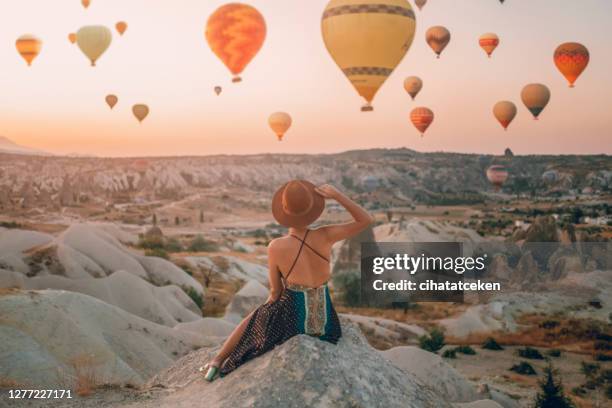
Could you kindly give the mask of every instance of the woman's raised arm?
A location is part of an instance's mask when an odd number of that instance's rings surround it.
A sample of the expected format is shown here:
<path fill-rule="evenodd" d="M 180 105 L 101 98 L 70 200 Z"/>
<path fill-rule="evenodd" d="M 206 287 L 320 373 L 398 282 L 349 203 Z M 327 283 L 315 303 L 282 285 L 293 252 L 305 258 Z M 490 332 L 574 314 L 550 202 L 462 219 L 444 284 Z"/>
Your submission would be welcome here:
<path fill-rule="evenodd" d="M 334 199 L 348 211 L 355 220 L 344 224 L 328 225 L 319 229 L 324 231 L 327 237 L 331 242 L 335 242 L 352 237 L 367 228 L 370 224 L 374 222 L 374 217 L 359 205 L 345 195 L 329 184 L 326 184 L 316 188 L 316 191 L 326 199 Z"/>

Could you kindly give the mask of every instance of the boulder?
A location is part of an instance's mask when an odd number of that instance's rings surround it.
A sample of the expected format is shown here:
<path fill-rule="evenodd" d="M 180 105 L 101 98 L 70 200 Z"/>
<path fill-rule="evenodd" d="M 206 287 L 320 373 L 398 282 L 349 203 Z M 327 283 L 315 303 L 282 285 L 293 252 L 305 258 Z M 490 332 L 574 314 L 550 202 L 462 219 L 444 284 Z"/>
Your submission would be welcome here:
<path fill-rule="evenodd" d="M 370 347 L 358 329 L 350 323 L 344 323 L 342 339 L 335 345 L 304 335 L 297 336 L 267 353 L 249 362 L 227 376 L 207 384 L 198 371 L 218 349 L 202 349 L 185 356 L 148 382 L 152 390 L 161 390 L 155 400 L 155 406 L 159 408 L 201 406 L 204 400 L 209 407 L 288 407 L 357 407 L 448 408 L 452 407 L 444 398 L 426 386 L 412 373 L 403 371 L 386 360 L 374 349 Z"/>
<path fill-rule="evenodd" d="M 478 399 L 478 394 L 476 386 L 467 380 L 439 356 L 414 346 L 402 346 L 379 352 L 383 355 L 382 356 L 397 367 L 410 374 L 431 388 L 435 393 L 450 402 L 468 402 Z"/>
<path fill-rule="evenodd" d="M 230 303 L 226 308 L 224 319 L 232 323 L 237 324 L 253 310 L 265 302 L 269 294 L 269 290 L 264 286 L 255 280 L 250 280 L 235 294 Z"/>

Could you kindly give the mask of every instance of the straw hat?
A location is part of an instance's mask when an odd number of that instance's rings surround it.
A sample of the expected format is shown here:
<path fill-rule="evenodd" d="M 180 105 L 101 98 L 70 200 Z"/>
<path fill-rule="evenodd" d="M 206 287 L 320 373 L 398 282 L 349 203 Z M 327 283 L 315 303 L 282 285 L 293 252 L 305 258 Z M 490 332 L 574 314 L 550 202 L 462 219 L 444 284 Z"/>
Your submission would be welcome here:
<path fill-rule="evenodd" d="M 305 227 L 313 223 L 322 213 L 325 207 L 325 199 L 315 191 L 315 186 L 311 183 L 305 180 L 292 180 L 280 187 L 274 195 L 272 202 L 272 212 L 274 217 L 278 223 L 287 227 Z"/>

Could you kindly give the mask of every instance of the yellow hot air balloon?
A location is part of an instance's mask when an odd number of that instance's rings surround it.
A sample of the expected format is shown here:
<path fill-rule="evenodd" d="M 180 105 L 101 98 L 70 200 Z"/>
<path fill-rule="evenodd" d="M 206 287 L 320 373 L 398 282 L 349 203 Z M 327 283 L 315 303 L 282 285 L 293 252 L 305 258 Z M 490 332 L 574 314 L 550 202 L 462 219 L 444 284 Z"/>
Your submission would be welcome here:
<path fill-rule="evenodd" d="M 404 87 L 406 91 L 412 98 L 412 100 L 414 100 L 416 96 L 420 91 L 421 90 L 423 85 L 422 81 L 419 77 L 413 76 L 409 76 L 411 77 L 407 77 L 404 81 Z"/>
<path fill-rule="evenodd" d="M 84 8 L 88 8 L 90 5 L 91 1 L 89 0 L 81 0 L 81 2 Z"/>
<path fill-rule="evenodd" d="M 41 50 L 42 46 L 42 41 L 36 37 L 30 34 L 26 34 L 19 37 L 16 41 L 16 48 L 19 53 L 27 63 L 30 67 L 33 61 L 39 54 Z"/>
<path fill-rule="evenodd" d="M 373 109 L 371 104 L 377 92 L 408 51 L 413 41 L 416 24 L 414 12 L 407 0 L 330 0 L 325 9 L 321 21 L 323 39 L 330 55 L 357 91 L 367 102 L 361 111 L 369 111 Z"/>
<path fill-rule="evenodd" d="M 123 35 L 125 32 L 128 26 L 126 22 L 122 21 L 118 22 L 117 22 L 115 26 L 117 31 L 120 35 Z"/>
<path fill-rule="evenodd" d="M 106 104 L 107 103 L 111 110 L 112 110 L 117 103 L 118 102 L 118 98 L 116 95 L 110 94 L 105 97 Z"/>
<path fill-rule="evenodd" d="M 521 98 L 526 107 L 532 114 L 535 120 L 537 120 L 540 114 L 549 102 L 551 94 L 549 89 L 544 84 L 533 83 L 535 84 L 529 84 L 524 87 L 521 93 Z"/>
<path fill-rule="evenodd" d="M 555 64 L 559 70 L 565 77 L 568 81 L 570 87 L 574 87 L 574 83 L 581 74 L 586 68 L 590 59 L 590 55 L 588 50 L 584 45 L 573 42 L 569 42 L 559 45 L 554 53 L 554 60 Z"/>
<path fill-rule="evenodd" d="M 506 130 L 515 117 L 517 113 L 517 109 L 516 105 L 512 102 L 508 101 L 500 101 L 495 104 L 493 108 L 493 113 L 495 117 L 499 122 L 505 130 Z"/>
<path fill-rule="evenodd" d="M 207 22 L 205 34 L 208 43 L 211 49 L 230 71 L 234 75 L 233 82 L 241 82 L 239 75 L 260 50 L 266 37 L 266 25 L 263 17 L 258 10 L 249 5 L 238 3 L 229 3 L 218 8 L 209 18 Z"/>
<path fill-rule="evenodd" d="M 424 7 L 427 2 L 427 0 L 415 0 L 415 4 L 421 11 L 423 7 Z"/>
<path fill-rule="evenodd" d="M 423 107 L 417 107 L 411 111 L 410 117 L 411 121 L 416 128 L 421 132 L 421 136 L 423 136 L 425 132 L 434 120 L 434 114 L 429 108 Z"/>
<path fill-rule="evenodd" d="M 269 116 L 268 122 L 270 127 L 275 133 L 277 136 L 279 141 L 281 141 L 284 135 L 290 127 L 292 123 L 292 119 L 290 115 L 284 112 L 275 112 Z"/>
<path fill-rule="evenodd" d="M 69 33 L 68 38 L 71 44 L 72 44 L 76 43 L 77 39 L 76 33 Z"/>
<path fill-rule="evenodd" d="M 214 89 L 214 91 L 216 95 L 220 95 L 220 94 L 222 91 L 222 87 L 220 86 L 215 86 Z"/>
<path fill-rule="evenodd" d="M 145 104 L 137 104 L 132 107 L 132 109 L 133 113 L 140 123 L 148 116 L 149 112 L 149 107 Z"/>
<path fill-rule="evenodd" d="M 494 186 L 496 191 L 499 191 L 508 178 L 509 174 L 507 169 L 501 165 L 491 165 L 486 171 L 486 176 L 490 183 Z"/>
<path fill-rule="evenodd" d="M 95 66 L 98 58 L 107 50 L 111 43 L 112 39 L 112 35 L 111 30 L 104 26 L 84 26 L 77 31 L 77 43 L 82 52 L 90 59 L 92 66 Z"/>
<path fill-rule="evenodd" d="M 451 35 L 449 31 L 445 27 L 441 26 L 433 26 L 427 30 L 426 35 L 426 42 L 432 49 L 436 54 L 438 58 L 450 41 Z"/>
<path fill-rule="evenodd" d="M 484 50 L 489 58 L 490 58 L 493 52 L 499 44 L 499 39 L 497 35 L 493 33 L 486 33 L 481 35 L 479 39 L 479 43 L 480 47 Z"/>

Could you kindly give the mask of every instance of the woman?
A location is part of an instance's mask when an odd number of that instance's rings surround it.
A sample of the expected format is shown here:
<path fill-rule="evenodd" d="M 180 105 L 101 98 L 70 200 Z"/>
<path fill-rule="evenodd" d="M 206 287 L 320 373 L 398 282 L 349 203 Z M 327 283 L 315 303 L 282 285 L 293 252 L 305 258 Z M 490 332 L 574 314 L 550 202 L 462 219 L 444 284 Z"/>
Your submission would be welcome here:
<path fill-rule="evenodd" d="M 331 301 L 327 284 L 331 274 L 329 261 L 333 244 L 357 234 L 373 222 L 373 217 L 357 204 L 329 184 L 317 187 L 305 180 L 293 180 L 282 186 L 274 195 L 272 205 L 273 216 L 281 224 L 289 228 L 287 235 L 273 240 L 268 247 L 269 279 L 270 293 L 266 302 L 246 317 L 234 330 L 213 360 L 200 370 L 206 370 L 205 379 L 212 382 L 218 374 L 224 376 L 246 362 L 272 349 L 295 335 L 307 334 L 335 344 L 341 336 L 341 327 Z M 334 199 L 352 215 L 354 220 L 344 224 L 330 225 L 311 230 L 307 227 L 318 219 L 325 207 L 325 199 Z"/>

